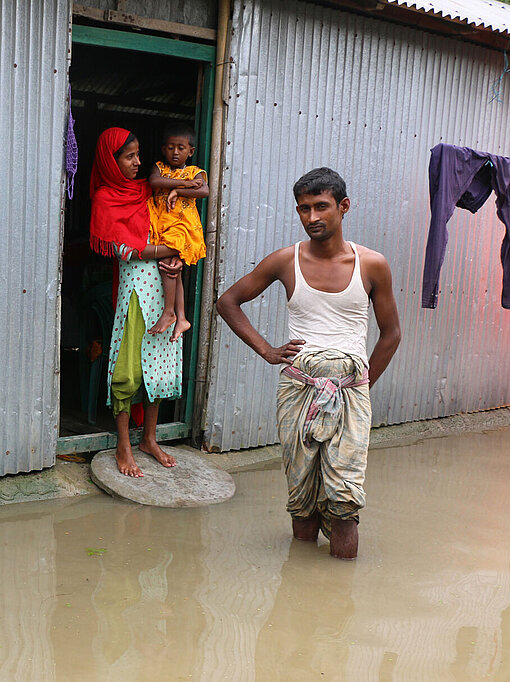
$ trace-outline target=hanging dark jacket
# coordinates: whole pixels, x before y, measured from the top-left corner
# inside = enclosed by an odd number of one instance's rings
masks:
[[[493,190],[496,194],[497,215],[506,228],[501,248],[501,259],[503,270],[502,303],[503,308],[510,309],[510,158],[473,150],[469,148],[443,144],[439,144],[432,149],[429,167],[429,183],[431,216],[423,276],[422,301],[422,308],[437,308],[439,278],[448,239],[447,224],[453,213],[455,206],[467,209],[474,213],[482,206]]]

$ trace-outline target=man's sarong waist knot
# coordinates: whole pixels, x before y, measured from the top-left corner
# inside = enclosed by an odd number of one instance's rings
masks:
[[[361,373],[353,372],[342,377],[312,377],[299,369],[291,365],[283,368],[282,373],[290,378],[306,385],[313,386],[315,390],[313,399],[306,416],[303,431],[303,436],[304,440],[308,440],[310,429],[315,419],[320,412],[335,415],[339,413],[343,405],[342,389],[356,387],[368,384],[369,380],[368,370],[364,368]]]

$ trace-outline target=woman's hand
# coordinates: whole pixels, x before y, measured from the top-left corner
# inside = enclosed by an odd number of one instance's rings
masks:
[[[171,256],[170,258],[163,260],[158,261],[158,266],[162,276],[166,276],[172,278],[176,278],[181,272],[183,268],[183,261],[177,256]]]
[[[176,189],[172,189],[169,193],[167,199],[167,211],[172,211],[175,207],[178,196],[178,193]]]

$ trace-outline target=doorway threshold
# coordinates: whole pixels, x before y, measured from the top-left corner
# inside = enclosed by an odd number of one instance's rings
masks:
[[[116,447],[117,443],[117,434],[113,432],[99,432],[72,436],[58,437],[56,455],[71,454],[109,449]],[[183,422],[175,422],[171,423],[157,425],[156,432],[157,441],[173,440],[187,438],[190,434],[191,429],[190,425]],[[130,441],[132,445],[136,445],[141,441],[143,430],[142,428],[130,429]]]

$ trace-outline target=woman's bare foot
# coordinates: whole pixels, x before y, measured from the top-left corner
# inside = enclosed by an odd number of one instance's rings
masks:
[[[158,321],[155,324],[149,331],[150,334],[155,334],[162,333],[175,323],[177,318],[174,311],[166,311],[164,310]]]
[[[191,324],[186,318],[182,319],[178,318],[175,327],[169,341],[176,342],[182,334],[190,329]]]
[[[177,463],[175,458],[163,451],[159,445],[156,441],[150,441],[147,439],[143,438],[139,445],[139,449],[147,454],[151,454],[159,462],[165,467],[174,467]]]
[[[143,477],[144,475],[139,468],[134,459],[130,445],[126,446],[118,445],[116,451],[115,455],[119,472],[127,476],[136,477]]]

